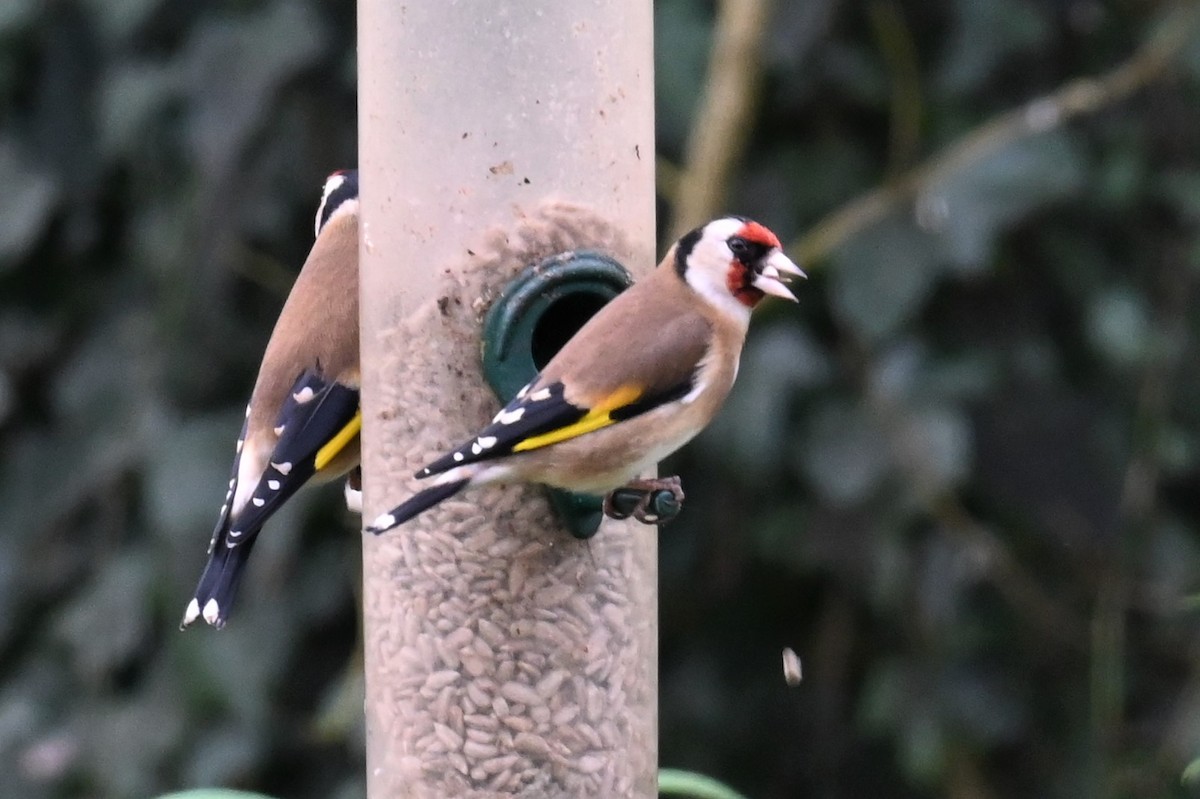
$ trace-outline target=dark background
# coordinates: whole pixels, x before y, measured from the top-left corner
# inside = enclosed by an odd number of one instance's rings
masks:
[[[661,763],[719,777],[755,799],[794,797],[1186,797],[1185,767],[1200,753],[1200,500],[1199,308],[1200,242],[1200,42],[1195,15],[1152,0],[936,0],[932,2],[781,0],[754,40],[763,73],[744,87],[755,100],[725,150],[734,160],[711,211],[750,213],[779,232],[811,271],[798,307],[773,303],[757,319],[734,395],[716,424],[665,468],[683,475],[690,497],[684,517],[661,532]],[[362,796],[361,670],[356,653],[357,533],[336,489],[303,493],[267,527],[229,629],[176,632],[220,502],[243,404],[274,317],[312,240],[312,218],[325,174],[356,163],[354,5],[346,1],[4,0],[0,5],[0,795],[32,799],[139,797],[182,787],[227,784],[299,799]],[[680,178],[704,166],[688,156],[719,6],[698,0],[656,2],[660,228],[672,226]],[[785,645],[801,654],[805,681],[788,689],[779,662]]]

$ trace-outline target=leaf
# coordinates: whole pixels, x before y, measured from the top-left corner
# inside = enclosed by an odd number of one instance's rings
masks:
[[[836,96],[847,98],[866,107],[882,109],[887,107],[890,94],[890,82],[885,64],[874,46],[864,46],[856,42],[834,39],[823,50],[820,64],[830,91]]]
[[[1160,41],[1173,36],[1181,30],[1191,30],[1191,34],[1177,56],[1178,61],[1194,80],[1200,80],[1200,36],[1196,33],[1195,8],[1191,3],[1166,4],[1152,26],[1151,36]]]
[[[89,12],[94,29],[100,33],[104,44],[108,49],[117,50],[125,40],[132,36],[136,30],[161,4],[161,0],[84,0],[84,5]]]
[[[145,612],[151,603],[152,562],[144,548],[122,553],[121,557],[110,559],[93,579],[79,591],[64,610],[55,627],[56,636],[72,651],[76,671],[89,683],[98,684],[104,677],[128,662],[150,633],[151,616]]]
[[[833,370],[827,355],[804,330],[796,326],[777,324],[751,335],[742,358],[738,378],[724,408],[712,425],[703,432],[697,444],[717,457],[727,458],[731,466],[746,475],[747,481],[767,478],[782,466],[788,452],[779,445],[780,436],[787,435],[797,394],[815,389],[829,380]]]
[[[187,130],[197,157],[207,174],[217,175],[240,155],[250,135],[260,127],[271,112],[279,86],[309,65],[325,45],[326,36],[309,6],[293,2],[275,2],[254,13],[237,16],[223,16],[203,23],[189,42],[187,53],[183,57],[183,78],[192,99],[192,118]]]
[[[879,485],[892,465],[883,432],[858,408],[830,404],[815,414],[796,456],[800,470],[807,480],[833,505],[849,505],[865,501]]]
[[[857,717],[866,731],[878,735],[884,735],[901,723],[906,713],[906,700],[911,691],[907,670],[902,662],[895,658],[884,658],[875,661],[866,675],[858,702]]]
[[[55,353],[63,336],[65,326],[58,320],[51,320],[21,308],[11,308],[0,311],[0,369],[17,373],[43,366]]]
[[[939,251],[935,238],[894,213],[843,243],[831,256],[830,281],[834,308],[855,331],[869,339],[878,339],[892,332],[913,318],[932,291],[939,271],[938,258]]]
[[[942,714],[953,728],[989,745],[1017,743],[1030,722],[1025,697],[1025,681],[1017,677],[1008,677],[1000,669],[969,664],[957,666],[938,680]]]
[[[154,404],[149,382],[149,367],[155,357],[153,351],[147,351],[146,342],[152,336],[148,316],[140,310],[115,309],[114,316],[95,323],[89,336],[59,369],[54,387],[55,410],[69,426],[98,434],[108,432],[127,438],[130,431]]]
[[[909,411],[903,418],[896,435],[895,445],[900,448],[904,462],[923,491],[934,494],[954,486],[969,475],[972,449],[970,425],[963,413],[953,408],[930,406]]]
[[[767,44],[766,68],[773,71],[778,70],[784,79],[786,91],[780,93],[785,101],[794,101],[797,95],[803,96],[819,83],[820,77],[812,67],[813,51],[829,40],[831,28],[837,17],[838,0],[808,0],[802,3],[778,3],[773,6],[769,28],[766,32]]]
[[[954,5],[958,20],[950,37],[946,55],[938,73],[937,82],[942,91],[954,94],[967,93],[986,80],[994,70],[1017,51],[1035,49],[1047,40],[1050,30],[1045,18],[1035,10],[1036,6],[1021,0],[961,0]]]
[[[945,768],[948,749],[948,735],[947,731],[930,709],[925,707],[918,707],[905,721],[903,732],[898,739],[899,750],[898,754],[906,772],[918,783],[928,786],[936,785]]]
[[[37,0],[5,0],[0,6],[0,37],[9,37],[21,29],[31,24],[35,16],[35,11],[39,9],[41,5]]]
[[[992,353],[969,351],[955,357],[935,356],[925,340],[914,336],[901,338],[881,352],[874,362],[868,376],[870,395],[895,404],[935,404],[979,398],[991,391],[998,378]]]
[[[703,5],[687,0],[661,0],[654,5],[656,131],[660,147],[668,153],[681,152],[687,138],[698,101],[703,89],[708,59],[712,19]]]
[[[203,729],[196,738],[188,742],[186,766],[183,771],[182,783],[197,785],[232,783],[239,783],[255,772],[255,767],[266,757],[262,736],[251,726],[240,724],[227,723]],[[178,796],[199,794],[200,790]],[[206,789],[210,794],[215,789]]]
[[[204,788],[162,795],[156,799],[271,799],[273,798],[263,794],[227,789]]]
[[[4,372],[0,371],[0,426],[3,426],[14,409],[16,404],[16,393],[13,387],[12,382]]]
[[[876,174],[874,164],[855,143],[841,139],[823,140],[815,142],[802,141],[769,153],[747,153],[746,177],[737,191],[742,203],[755,203],[762,206],[761,210],[747,209],[767,219],[779,214],[779,206],[784,204],[794,219],[815,219],[851,199],[856,191],[865,191],[872,186]],[[775,232],[787,240],[786,231],[777,227]]]
[[[1182,785],[1187,786],[1195,783],[1200,780],[1200,758],[1195,758],[1185,768],[1181,774],[1180,781]]]
[[[884,351],[873,363],[873,367],[867,377],[871,395],[893,403],[901,402],[910,397],[919,385],[928,361],[926,349],[918,339],[907,337],[898,340]]]
[[[29,159],[23,156],[10,138],[4,137],[0,139],[0,185],[4,185],[4,191],[0,192],[0,274],[15,266],[18,258],[24,255],[45,230],[60,201],[60,187],[54,179],[31,167]]]
[[[1041,205],[1078,193],[1083,185],[1084,171],[1082,158],[1073,139],[1062,130],[1020,139],[963,168],[951,170],[929,184],[916,201],[916,220],[923,228],[935,234],[938,253],[949,265],[966,274],[977,273],[990,263],[996,239],[1006,227]]]
[[[1128,367],[1138,365],[1150,352],[1154,334],[1143,296],[1125,288],[1108,290],[1092,300],[1088,311],[1086,331],[1089,341],[1096,350],[1116,366]]]
[[[117,797],[145,796],[162,787],[157,774],[159,765],[175,751],[188,726],[186,708],[178,699],[175,682],[175,676],[161,659],[155,674],[141,686],[137,702],[130,702],[114,696],[95,703],[88,710],[85,720],[85,746],[92,777],[99,785],[96,794]]]
[[[1161,177],[1158,188],[1160,196],[1174,205],[1178,212],[1186,216],[1193,224],[1200,221],[1200,171],[1179,169],[1168,173]]]
[[[1195,605],[1194,598],[1188,595],[1197,588],[1196,574],[1200,565],[1200,548],[1197,544],[1192,530],[1177,519],[1165,519],[1156,524],[1147,542],[1147,572],[1154,575],[1154,581],[1146,587],[1147,593],[1163,608],[1182,608],[1191,612]]]
[[[743,795],[715,779],[693,772],[674,769],[660,769],[658,781],[659,796],[680,796],[692,799],[746,799]]]
[[[235,441],[244,416],[239,410],[226,413],[195,417],[167,426],[150,456],[147,468],[147,507],[152,527],[170,538],[207,543],[206,536],[217,516],[217,510],[224,496],[230,468],[234,457]]]
[[[164,112],[181,89],[177,71],[167,67],[138,61],[114,66],[107,80],[99,87],[97,122],[100,149],[104,157],[111,159],[120,156],[137,159],[139,151],[151,145],[155,132],[154,124],[156,115]]]

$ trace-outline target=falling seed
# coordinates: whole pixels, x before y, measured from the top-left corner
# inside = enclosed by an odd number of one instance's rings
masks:
[[[802,670],[800,658],[791,648],[784,648],[782,653],[784,678],[788,686],[795,687],[799,685],[802,679]]]

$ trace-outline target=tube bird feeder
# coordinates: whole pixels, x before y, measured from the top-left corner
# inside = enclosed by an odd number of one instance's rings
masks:
[[[486,319],[496,300],[539,263],[598,257],[617,263],[636,278],[654,266],[652,0],[467,0],[415,3],[362,0],[358,3],[364,493],[364,519],[373,518],[417,489],[412,473],[480,428],[501,406],[480,364]],[[655,797],[657,746],[657,531],[634,522],[605,520],[591,538],[573,536],[537,487],[492,487],[467,491],[383,536],[364,538],[364,604],[368,797]],[[527,325],[536,363],[606,299],[585,297],[579,290],[541,299],[547,323]]]

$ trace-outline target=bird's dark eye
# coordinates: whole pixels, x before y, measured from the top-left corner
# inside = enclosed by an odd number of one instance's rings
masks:
[[[747,240],[741,237],[733,237],[728,240],[729,248],[734,256],[744,264],[748,262],[752,252],[752,248]]]

